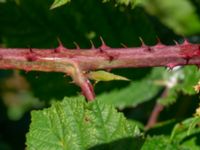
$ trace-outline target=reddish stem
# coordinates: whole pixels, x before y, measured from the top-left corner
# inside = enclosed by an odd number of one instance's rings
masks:
[[[160,103],[156,103],[156,105],[155,105],[151,114],[149,118],[148,122],[146,126],[146,129],[148,129],[152,127],[156,124],[158,119],[161,112],[164,108],[165,107],[161,104]],[[162,98],[166,97],[168,92],[168,88],[166,88],[163,92],[161,96]]]
[[[156,103],[156,104],[151,114],[147,124],[146,127],[146,129],[148,129],[152,127],[156,124],[161,111],[165,108],[164,107],[162,104]]]
[[[143,43],[142,47],[136,48],[110,48],[103,42],[102,46],[98,48],[70,50],[62,46],[62,43],[57,49],[38,49],[34,48],[30,49],[16,48],[0,48],[0,69],[21,69],[27,71],[32,71],[59,72],[63,72],[71,76],[77,85],[81,87],[83,94],[90,100],[94,99],[94,95],[93,88],[91,84],[84,74],[85,73],[91,70],[108,69],[117,68],[140,67],[147,67],[164,66],[172,68],[178,65],[200,65],[200,44],[191,44],[186,41],[180,45],[170,46],[166,46],[159,43],[155,46],[147,46]]]

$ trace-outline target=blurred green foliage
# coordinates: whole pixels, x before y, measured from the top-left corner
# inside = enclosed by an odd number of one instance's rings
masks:
[[[179,0],[173,1],[175,0],[169,0],[160,2],[159,0],[143,0],[142,3],[147,11],[148,12],[153,15],[154,15],[160,19],[164,24],[172,29],[175,33],[185,35],[189,35],[194,34],[200,32],[200,27],[199,29],[200,23],[200,21],[197,14],[195,12],[195,8],[191,3],[189,0]]]

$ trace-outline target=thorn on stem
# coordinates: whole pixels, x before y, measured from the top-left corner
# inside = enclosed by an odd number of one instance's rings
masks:
[[[59,46],[60,47],[64,47],[61,40],[59,39],[61,38],[57,38],[57,39]]]
[[[110,48],[111,47],[107,46],[102,37],[100,36],[101,43],[102,43],[100,47],[99,46],[100,52],[106,51],[105,50]]]
[[[173,40],[176,46],[179,46],[179,43],[175,40]]]
[[[80,50],[80,46],[74,41],[73,43],[76,47],[77,50]]]
[[[92,40],[90,40],[91,45],[91,49],[96,49]]]
[[[188,39],[184,38],[184,41],[182,45],[190,45],[190,41],[189,43]]]
[[[126,44],[120,43],[124,48],[128,48],[128,46],[124,45]]]
[[[156,40],[157,38],[157,43],[155,47],[158,48],[162,48],[166,46],[161,42],[160,38],[157,37]]]
[[[174,70],[172,69],[178,65],[174,63],[170,63],[165,66],[167,67],[169,71],[170,71]]]
[[[63,45],[60,39],[58,38],[57,37],[58,44],[59,44],[57,48],[54,49],[55,54],[56,53],[59,53],[65,50],[66,49]]]
[[[146,45],[141,37],[139,37],[139,38],[141,42],[141,47],[144,48],[145,51],[152,52],[153,50],[151,47]]]
[[[141,47],[147,47],[147,46],[144,42],[144,41],[140,36],[139,39],[141,42]]]

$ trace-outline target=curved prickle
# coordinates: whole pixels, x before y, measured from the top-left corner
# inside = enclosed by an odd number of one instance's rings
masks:
[[[102,52],[106,50],[111,48],[110,47],[106,45],[106,44],[101,36],[100,35],[101,45],[99,48],[101,53]]]

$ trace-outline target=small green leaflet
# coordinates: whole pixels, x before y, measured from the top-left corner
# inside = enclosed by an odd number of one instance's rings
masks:
[[[53,9],[61,6],[66,4],[72,0],[55,0],[50,9]]]
[[[152,137],[148,136],[145,141],[141,149],[139,150],[183,150],[178,144],[174,142],[175,143],[171,143],[168,137],[163,135],[161,136],[154,136]]]
[[[97,71],[92,71],[87,74],[87,77],[92,80],[95,80],[96,82],[103,81],[108,81],[117,80],[121,80],[130,81],[128,78],[113,74],[114,73],[111,73],[101,70]]]

